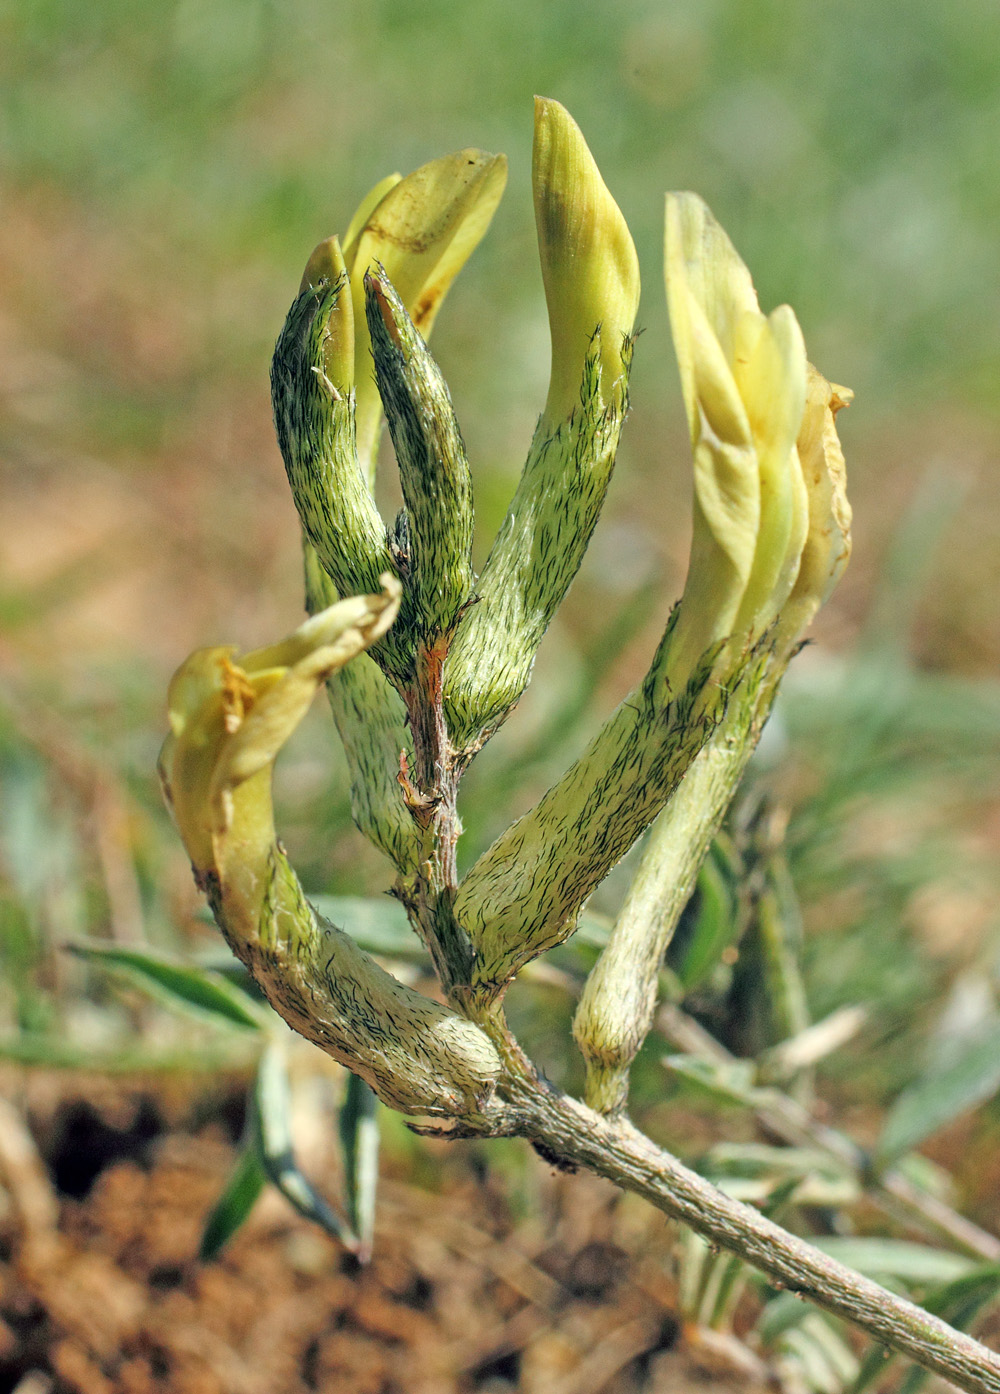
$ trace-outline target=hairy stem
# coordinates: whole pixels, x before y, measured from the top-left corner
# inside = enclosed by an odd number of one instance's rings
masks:
[[[972,1394],[996,1394],[1000,1389],[1000,1357],[975,1340],[832,1259],[750,1207],[732,1199],[650,1141],[626,1120],[612,1122],[576,1101],[524,1076],[502,1087],[519,1117],[518,1131],[552,1157],[587,1168],[646,1199],[674,1219],[768,1275],[775,1285],[794,1292],[862,1329],[879,1342],[906,1356]]]
[[[993,1263],[1000,1261],[1000,1240],[894,1169],[873,1178],[865,1151],[848,1137],[818,1120],[802,1103],[775,1089],[753,1111],[763,1131],[791,1146],[809,1146],[823,1151],[852,1174],[883,1209],[908,1223],[917,1223],[928,1235],[945,1240],[970,1257]],[[670,1002],[660,1007],[656,1022],[658,1031],[687,1054],[721,1064],[734,1064],[737,1059],[698,1022]]]
[[[457,812],[457,793],[462,770],[450,740],[442,701],[442,670],[449,637],[440,633],[435,641],[418,646],[414,687],[403,694],[413,739],[414,757],[412,772],[404,763],[399,776],[405,801],[418,832],[420,851],[416,872],[397,880],[395,892],[406,908],[414,928],[425,943],[447,996],[452,997],[470,982],[474,955],[469,938],[456,920],[453,907],[457,883],[456,849],[461,827]]]

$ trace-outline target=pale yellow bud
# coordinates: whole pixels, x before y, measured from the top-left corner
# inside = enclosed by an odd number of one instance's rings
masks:
[[[468,148],[430,162],[401,179],[394,175],[375,187],[355,214],[344,240],[344,258],[351,277],[357,362],[357,445],[362,466],[371,478],[382,407],[371,369],[371,349],[365,313],[364,274],[377,263],[383,267],[418,330],[427,338],[448,289],[487,229],[504,190],[507,170],[506,157]]]
[[[233,841],[247,870],[253,871],[254,858],[265,855],[273,839],[269,775],[277,754],[301,721],[318,688],[332,674],[386,632],[397,613],[401,591],[396,579],[386,576],[384,594],[345,599],[312,617],[281,643],[237,657],[233,647],[206,648],[193,654],[174,675],[168,693],[170,733],[160,755],[160,770],[166,797],[189,855],[198,873],[220,871]]]
[[[601,394],[606,404],[625,393],[627,375],[626,344],[633,332],[640,290],[638,260],[625,220],[604,182],[578,125],[559,102],[539,97],[535,101],[533,179],[536,226],[550,324],[552,365],[545,415],[553,425],[569,416],[578,402],[585,365],[596,331],[600,331]]]
[[[772,623],[794,584],[807,525],[807,503],[795,445],[805,404],[806,359],[801,334],[791,309],[782,306],[766,318],[760,311],[749,273],[703,201],[692,193],[667,195],[665,261],[670,315],[694,455],[694,522],[691,561],[673,647],[678,682],[711,645],[735,635],[740,643],[758,636]]]

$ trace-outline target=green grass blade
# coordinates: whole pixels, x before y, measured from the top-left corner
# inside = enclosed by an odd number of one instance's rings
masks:
[[[267,1180],[255,1146],[245,1146],[240,1154],[235,1168],[222,1194],[208,1217],[202,1236],[199,1252],[202,1261],[207,1262],[215,1259],[248,1217]]]
[[[255,1086],[254,1100],[259,1160],[267,1177],[299,1214],[322,1228],[354,1252],[359,1250],[359,1241],[349,1226],[316,1191],[299,1167],[294,1155],[291,1127],[291,1096],[283,1049],[273,1042],[262,1055]]]
[[[216,973],[189,965],[151,948],[128,947],[101,941],[84,940],[71,942],[65,946],[76,955],[127,975],[169,1005],[180,1006],[204,1016],[246,1029],[261,1030],[266,1020],[264,1013],[252,1003],[244,992]]]
[[[339,1116],[339,1131],[344,1160],[346,1199],[349,1218],[360,1243],[358,1258],[367,1263],[372,1251],[375,1224],[380,1136],[377,1097],[365,1081],[352,1073],[348,1075],[346,1095]]]
[[[887,1116],[876,1151],[876,1161],[883,1168],[963,1113],[988,1100],[1000,1089],[1000,1025],[995,1024],[989,1031],[964,1044],[956,1055],[943,1067],[927,1073],[901,1094]]]

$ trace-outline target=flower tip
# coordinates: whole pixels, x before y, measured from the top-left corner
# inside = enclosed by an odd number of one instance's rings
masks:
[[[534,98],[534,116],[536,141],[547,127],[562,126],[568,131],[573,131],[582,144],[584,138],[578,124],[564,105],[555,99],[536,94]]]
[[[308,260],[300,282],[299,298],[311,291],[314,296],[314,308],[309,309],[306,321],[313,333],[322,333],[322,357],[327,389],[335,400],[345,398],[354,387],[355,358],[354,313],[348,275],[339,238],[333,235],[317,244]],[[319,324],[315,317],[322,308],[326,323]]]
[[[532,174],[537,234],[552,338],[552,374],[546,414],[556,420],[569,415],[578,398],[585,363],[598,329],[602,394],[607,401],[624,388],[624,348],[633,331],[639,296],[638,259],[624,217],[607,188],[578,124],[564,107],[552,98],[535,98],[535,125]]]
[[[299,293],[318,288],[325,283],[334,284],[346,269],[339,238],[335,236],[331,236],[318,243],[308,259],[300,284]]]

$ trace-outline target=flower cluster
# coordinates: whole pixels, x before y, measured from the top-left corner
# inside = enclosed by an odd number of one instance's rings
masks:
[[[572,933],[582,902],[646,828],[657,822],[637,882],[586,989],[574,1032],[588,1063],[591,1101],[608,1112],[622,1106],[630,1062],[649,1025],[658,963],[699,861],[723,814],[803,631],[838,579],[850,552],[850,512],[833,415],[851,398],[810,366],[792,309],[761,312],[748,270],[702,200],[689,192],[666,196],[665,286],[693,452],[694,524],[687,581],[646,675],[562,778],[457,880],[457,784],[469,761],[513,709],[529,679],[536,651],[579,566],[603,506],[625,417],[639,290],[638,260],[627,226],[575,122],[556,101],[537,99],[533,159],[534,208],[553,353],[548,393],[519,483],[479,576],[472,571],[473,477],[448,389],[426,342],[447,289],[487,229],[507,180],[504,158],[466,149],[375,185],[345,230],[315,248],[276,347],[271,377],[276,429],[306,543],[307,596],[314,617],[281,644],[236,659],[231,649],[203,649],[181,667],[169,690],[171,733],[160,761],[165,788],[183,840],[224,932],[288,1020],[351,1065],[399,1107],[463,1111],[486,1108],[501,1069],[488,1033],[508,982],[525,963]],[[274,835],[270,789],[272,761],[325,681],[348,757],[357,825],[396,863],[396,892],[433,958],[454,1011],[435,1006],[393,981],[310,909]],[[405,507],[387,528],[372,495],[378,435],[384,413],[394,445]]]

